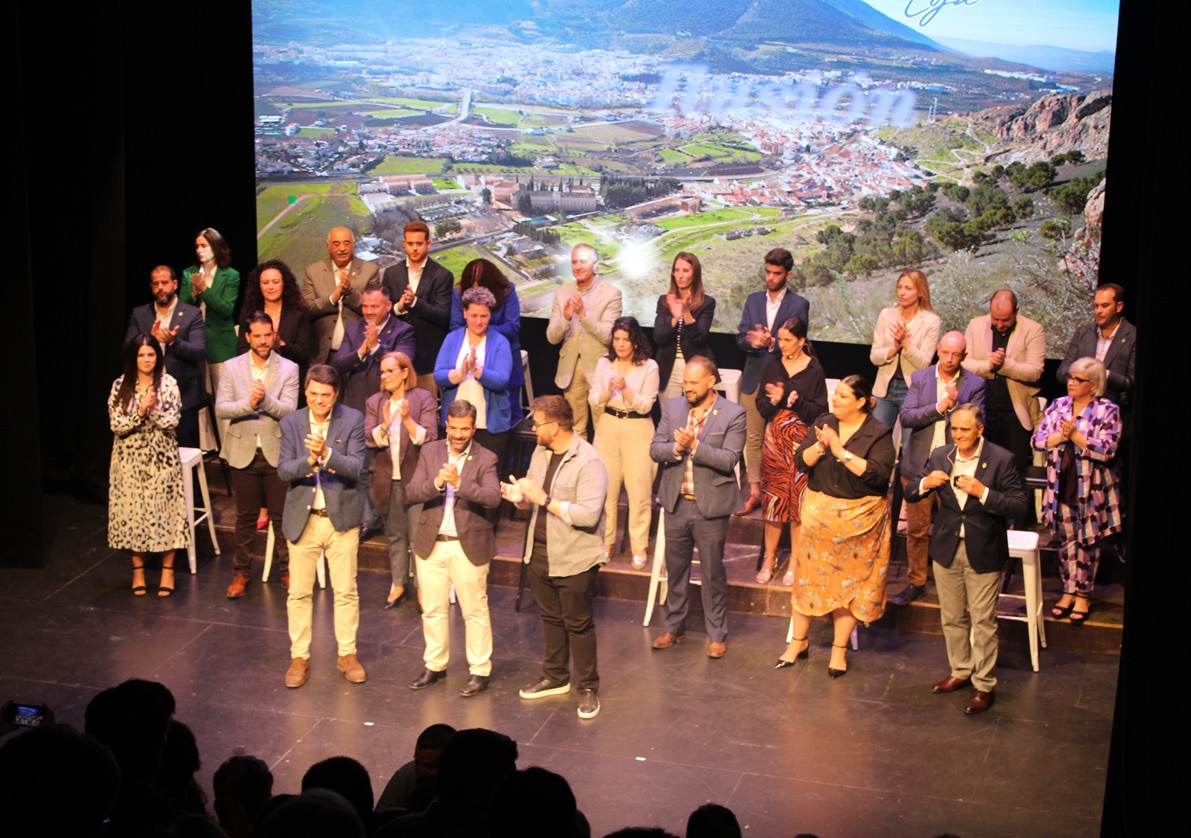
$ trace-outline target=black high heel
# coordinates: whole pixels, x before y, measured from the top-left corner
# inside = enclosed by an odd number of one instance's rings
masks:
[[[175,582],[174,575],[174,567],[172,564],[169,566],[162,566],[161,570],[162,574],[157,593],[158,598],[166,598],[170,596],[174,593],[174,584],[164,585],[165,579],[164,575],[167,571],[171,573],[171,583]]]
[[[787,660],[779,656],[774,666],[774,670],[778,670],[794,666],[798,661],[804,661],[809,659],[809,641],[807,647],[797,654],[793,661]],[[807,637],[802,638],[793,638],[791,642],[807,642]]]
[[[828,668],[828,673],[830,678],[835,679],[842,677],[847,674],[848,670],[846,669],[838,669],[834,668],[829,665]],[[846,644],[841,646],[836,644],[832,644],[832,648],[842,648],[846,650],[848,648]]]
[[[147,592],[147,588],[145,584],[133,585],[131,588],[133,595],[137,597],[141,597],[145,596]],[[134,575],[134,582],[135,580],[135,573],[139,570],[142,574],[142,584],[145,579],[143,575],[145,566],[143,562],[139,565],[133,564],[132,568]]]
[[[1051,608],[1051,616],[1055,619],[1063,619],[1068,617],[1074,608],[1075,600],[1074,596],[1072,596],[1072,600],[1067,606],[1063,607],[1059,606],[1056,600],[1056,605]],[[1065,597],[1068,594],[1064,593]]]

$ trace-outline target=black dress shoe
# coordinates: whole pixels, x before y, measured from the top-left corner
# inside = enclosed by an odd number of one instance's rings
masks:
[[[461,697],[472,697],[487,689],[489,685],[490,677],[488,676],[471,675],[468,680],[465,686],[460,692]]]
[[[434,671],[427,668],[410,684],[410,689],[415,690],[420,690],[431,686],[446,677],[446,671]]]
[[[363,542],[376,535],[380,534],[382,530],[378,528],[372,528],[365,524],[361,524],[359,534],[359,541]]]
[[[925,592],[926,585],[915,585],[909,582],[903,589],[893,596],[888,598],[890,603],[898,605],[907,605],[919,597]]]

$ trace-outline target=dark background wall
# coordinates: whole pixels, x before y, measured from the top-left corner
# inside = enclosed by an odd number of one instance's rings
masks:
[[[193,234],[206,225],[218,226],[234,247],[233,262],[244,274],[256,262],[252,139],[251,10],[248,0],[217,0],[199,5],[119,3],[67,12],[64,6],[20,4],[5,64],[15,98],[6,114],[15,142],[9,157],[16,197],[13,220],[22,250],[7,266],[19,274],[6,296],[12,355],[5,383],[4,459],[10,488],[1,504],[10,538],[0,564],[39,566],[53,520],[54,493],[65,491],[103,503],[110,446],[105,404],[111,382],[120,372],[120,345],[130,308],[148,300],[148,273],[159,262],[181,267],[193,261]],[[1181,239],[1189,216],[1179,195],[1178,161],[1185,139],[1170,129],[1186,108],[1172,27],[1151,5],[1124,2],[1121,13],[1101,278],[1128,287],[1127,314],[1141,330],[1132,492],[1126,621],[1103,831],[1106,835],[1135,834],[1169,826],[1173,780],[1182,773],[1178,640],[1183,626],[1185,574],[1188,553],[1176,512],[1187,385],[1175,369],[1173,379],[1158,373],[1179,354],[1164,352],[1170,336],[1186,331],[1187,269]],[[868,361],[865,347],[820,346],[828,371],[860,371]],[[547,387],[551,365],[541,321],[527,321],[525,343],[533,351],[541,388]],[[979,756],[957,751],[955,770]],[[730,367],[731,340],[722,347]]]

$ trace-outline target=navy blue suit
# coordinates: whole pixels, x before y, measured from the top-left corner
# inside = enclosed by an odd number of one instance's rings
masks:
[[[766,361],[781,357],[776,345],[770,350],[754,348],[748,342],[747,333],[758,324],[767,325],[766,308],[767,291],[760,291],[749,295],[744,306],[738,332],[737,342],[739,347],[747,356],[740,383],[740,393],[751,394],[757,389]],[[797,316],[809,325],[809,301],[788,288],[779,308],[771,330],[775,333],[783,322],[790,317]]]

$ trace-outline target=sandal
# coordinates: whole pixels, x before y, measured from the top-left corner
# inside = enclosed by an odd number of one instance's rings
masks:
[[[772,581],[777,565],[777,561],[775,556],[765,556],[763,560],[763,565],[761,569],[757,574],[755,578],[756,583],[763,585],[767,585]]]
[[[1064,593],[1063,596],[1072,596],[1072,600],[1065,606],[1060,606],[1057,601],[1051,611],[1052,617],[1056,619],[1064,619],[1071,613],[1074,607],[1074,595]]]
[[[165,598],[170,596],[174,593],[173,579],[174,568],[172,565],[167,567],[163,565],[161,569],[162,576],[157,593],[158,598]],[[170,580],[171,584],[167,586],[165,583],[165,574],[168,571],[171,575]]]
[[[133,583],[131,590],[134,596],[141,597],[145,596],[147,592],[147,588],[144,582],[144,562],[139,565],[133,564],[132,568],[133,572]],[[141,580],[142,584],[136,585],[136,573],[141,572]]]
[[[1088,598],[1086,609],[1081,611],[1074,608],[1074,601],[1073,601],[1069,619],[1072,625],[1081,625],[1087,621],[1091,608],[1091,602]]]
[[[783,577],[782,582],[783,587],[792,587],[795,579],[793,570],[789,568]]]

